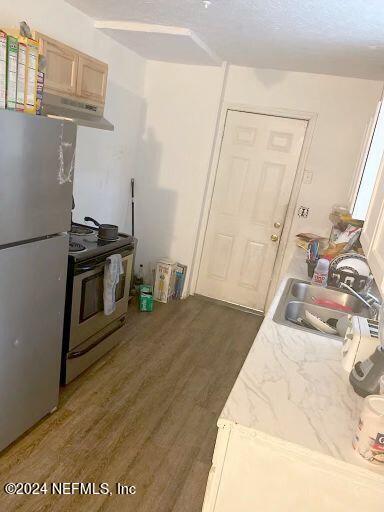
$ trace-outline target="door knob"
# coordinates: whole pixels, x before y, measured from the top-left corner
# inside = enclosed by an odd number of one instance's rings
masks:
[[[273,242],[277,242],[279,239],[278,235],[274,234],[271,235],[271,239]]]
[[[274,227],[278,229],[279,228],[281,227],[281,223],[279,222],[275,222],[274,225]]]

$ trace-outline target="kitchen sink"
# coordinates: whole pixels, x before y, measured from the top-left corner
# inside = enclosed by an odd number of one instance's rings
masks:
[[[289,279],[286,284],[285,288],[275,312],[273,319],[276,323],[293,327],[297,329],[314,333],[323,336],[328,336],[339,339],[342,337],[339,334],[331,335],[323,333],[309,326],[299,325],[300,319],[306,319],[305,310],[318,317],[325,322],[333,319],[334,324],[341,318],[347,316],[348,312],[317,304],[318,301],[331,301],[345,307],[351,310],[349,314],[361,316],[368,318],[372,318],[372,311],[367,307],[358,299],[348,292],[339,289],[317,286],[305,281],[294,279]]]

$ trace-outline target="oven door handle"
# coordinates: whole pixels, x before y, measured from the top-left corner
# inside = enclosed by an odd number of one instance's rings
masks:
[[[98,269],[98,268],[102,269],[103,268],[107,265],[109,265],[109,260],[104,260],[104,261],[97,263],[93,265],[81,266],[81,265],[76,268],[82,272],[85,272]]]
[[[67,357],[69,358],[67,359],[74,359],[82,356],[89,352],[97,346],[102,342],[114,332],[120,328],[123,323],[124,325],[125,319],[125,317],[121,317],[119,321],[121,325],[116,326],[116,329],[107,333],[101,338],[97,340],[93,343],[91,344],[87,347],[81,350],[69,352]]]
[[[104,267],[105,263],[106,262],[104,262],[93,265],[87,266],[79,266],[77,267],[79,271],[85,272],[89,271],[94,270],[100,267],[100,268]]]
[[[93,265],[89,265],[83,266],[81,265],[77,266],[77,269],[83,272],[92,271],[90,270],[95,270],[98,268],[104,268],[107,263],[108,265],[109,260],[105,260],[100,263],[101,262],[99,262]],[[122,260],[123,262],[127,260],[129,256],[126,256],[122,258]]]

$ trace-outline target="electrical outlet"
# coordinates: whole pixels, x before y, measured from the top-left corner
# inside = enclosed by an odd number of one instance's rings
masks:
[[[302,183],[305,184],[311,184],[312,182],[313,176],[313,172],[308,170],[305,170],[303,174],[303,178]]]
[[[303,218],[307,218],[309,215],[309,207],[301,206],[298,209],[298,216]]]

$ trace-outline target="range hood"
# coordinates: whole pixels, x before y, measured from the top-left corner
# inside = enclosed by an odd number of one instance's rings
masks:
[[[66,119],[74,121],[77,125],[112,131],[114,130],[114,126],[107,120],[103,116],[103,110],[101,106],[99,106],[79,100],[69,99],[68,98],[44,92],[42,114],[50,117]]]

